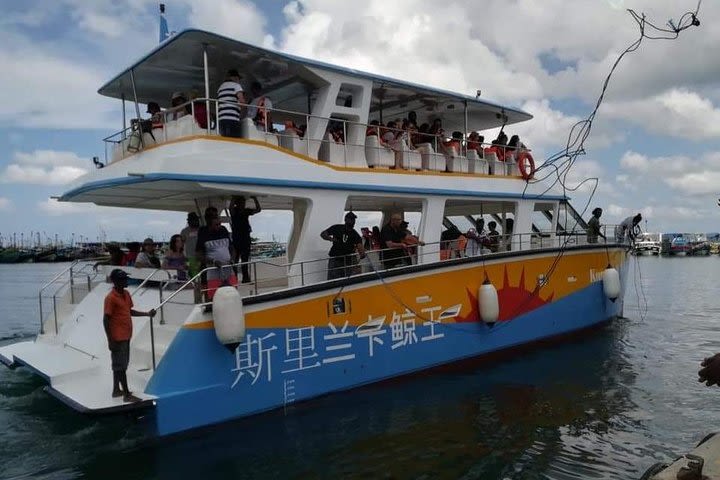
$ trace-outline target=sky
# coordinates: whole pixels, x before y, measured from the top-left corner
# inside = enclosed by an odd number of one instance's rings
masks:
[[[604,79],[618,54],[638,37],[638,28],[625,9],[632,8],[660,25],[697,6],[697,0],[493,0],[474,1],[367,0],[350,9],[347,2],[331,0],[280,1],[218,0],[166,0],[169,29],[200,28],[280,51],[472,95],[480,88],[483,98],[524,109],[534,115],[534,120],[508,128],[508,134],[518,133],[539,160],[562,148],[573,124],[591,112]],[[92,156],[104,157],[103,139],[122,127],[120,103],[97,94],[97,88],[158,44],[158,2],[143,0],[0,0],[0,104],[0,240],[40,233],[43,242],[51,239],[136,240],[149,236],[166,239],[184,226],[184,215],[57,202],[50,197],[61,194],[68,183],[92,168]],[[706,0],[699,11],[700,27],[687,30],[675,41],[645,41],[639,50],[627,56],[614,75],[583,155],[568,176],[569,187],[591,176],[600,181],[590,205],[604,208],[603,223],[614,224],[631,214],[642,211],[648,231],[702,232],[720,231],[720,59],[715,52],[720,41],[720,2]],[[253,218],[254,234],[263,239],[287,239],[288,215],[265,211]],[[588,201],[587,184],[570,195],[579,209]]]

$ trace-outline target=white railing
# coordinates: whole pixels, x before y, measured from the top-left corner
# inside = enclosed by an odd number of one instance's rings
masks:
[[[514,159],[514,153],[509,147],[484,143],[477,144],[477,149],[467,148],[471,144],[465,139],[452,139],[445,136],[325,117],[279,109],[266,109],[273,123],[266,122],[259,127],[250,117],[241,119],[241,138],[267,143],[322,161],[346,167],[425,170],[486,175],[516,176],[520,173]],[[162,112],[162,124],[152,129],[149,120],[132,121],[131,126],[104,139],[106,164],[122,159],[148,147],[198,135],[218,135],[218,118],[220,102],[214,99],[199,98]],[[252,104],[239,104],[242,117]],[[499,156],[490,151],[490,146],[502,151]],[[286,125],[283,130],[277,131],[273,125]],[[202,107],[211,107],[204,113]],[[503,161],[498,157],[506,157],[507,161]],[[201,124],[208,123],[203,129]],[[323,132],[320,138],[317,132]]]

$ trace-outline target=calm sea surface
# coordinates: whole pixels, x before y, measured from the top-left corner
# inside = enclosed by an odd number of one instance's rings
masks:
[[[720,257],[691,258],[633,258],[624,318],[583,340],[533,351],[510,360],[460,372],[433,374],[385,385],[332,395],[300,406],[285,415],[278,413],[237,421],[209,431],[169,440],[151,438],[145,433],[143,420],[129,417],[94,419],[73,412],[43,392],[43,382],[23,369],[11,371],[0,366],[0,479],[222,479],[231,478],[544,479],[635,479],[655,461],[666,461],[691,448],[708,432],[720,430],[720,388],[708,389],[695,380],[699,360],[720,350]],[[0,265],[0,344],[31,336],[37,331],[37,289],[64,265],[27,265]]]

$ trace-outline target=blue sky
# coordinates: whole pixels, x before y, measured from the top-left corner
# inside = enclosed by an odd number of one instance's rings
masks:
[[[197,27],[294,54],[470,94],[481,88],[485,98],[525,108],[536,116],[531,122],[511,128],[534,150],[536,159],[561,148],[573,123],[588,114],[614,57],[637,36],[637,28],[624,8],[640,10],[661,24],[696,6],[696,0],[579,0],[575,1],[489,0],[482,2],[444,1],[442,9],[432,0],[365,1],[361,13],[344,2],[324,0],[250,2],[246,0],[166,1],[170,30]],[[58,0],[54,2],[0,0],[4,14],[0,21],[0,64],[6,74],[0,77],[0,180],[0,236],[41,231],[42,236],[130,239],[167,237],[183,228],[183,215],[104,208],[78,204],[59,204],[49,197],[62,193],[68,182],[91,167],[92,156],[104,157],[101,139],[121,128],[120,102],[100,97],[95,91],[108,79],[158,44],[157,2],[142,0]],[[720,231],[720,107],[720,62],[713,52],[720,39],[720,4],[706,1],[700,13],[701,27],[687,31],[676,42],[648,42],[626,59],[617,71],[586,147],[588,154],[577,162],[569,178],[576,183],[587,177],[598,177],[601,183],[591,205],[605,208],[605,221],[611,224],[634,212],[643,211],[651,231]],[[254,219],[254,230],[259,237],[287,236],[287,216],[267,211]],[[587,189],[572,194],[578,206],[586,202]]]

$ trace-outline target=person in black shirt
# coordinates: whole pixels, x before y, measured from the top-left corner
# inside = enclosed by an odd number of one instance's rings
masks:
[[[390,222],[382,228],[380,237],[381,239],[382,257],[384,268],[387,269],[405,265],[408,263],[409,258],[406,253],[405,246],[403,242],[406,236],[407,232],[402,226],[402,216],[398,213],[391,214]]]
[[[235,251],[233,263],[244,262],[241,267],[242,275],[242,283],[250,283],[249,263],[251,248],[251,227],[249,221],[249,216],[259,213],[261,208],[255,195],[251,197],[254,202],[254,208],[247,208],[245,197],[241,196],[235,196],[233,200],[230,210],[232,229],[232,234],[233,246]]]
[[[355,263],[355,258],[353,254],[357,252],[361,259],[365,256],[365,251],[362,242],[362,238],[354,228],[356,216],[353,212],[349,212],[344,216],[345,223],[332,225],[321,233],[321,238],[327,241],[331,241],[333,244],[329,252],[328,271],[327,279],[330,280],[337,278],[341,278],[352,274],[352,268]]]

